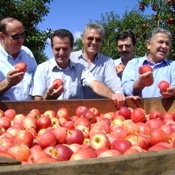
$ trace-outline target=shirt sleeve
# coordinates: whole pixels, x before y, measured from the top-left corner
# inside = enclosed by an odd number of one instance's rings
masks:
[[[47,89],[47,83],[45,79],[45,73],[46,69],[43,64],[42,64],[38,65],[38,66],[34,75],[32,86],[30,90],[30,95],[35,96],[43,96],[45,93]]]
[[[130,96],[128,95],[133,95],[133,86],[134,82],[138,79],[139,74],[138,71],[138,67],[139,67],[136,62],[136,59],[132,59],[132,60],[128,62],[123,72],[122,79],[122,84],[123,90],[125,95]]]
[[[116,67],[114,62],[112,58],[111,58],[107,61],[104,73],[105,75],[104,74],[105,79],[104,81],[107,86],[116,93],[123,93],[123,90],[121,85],[121,81],[117,74]]]
[[[92,81],[96,80],[96,79],[91,72],[87,69],[86,69],[82,71],[82,77],[81,78],[83,86],[89,86],[89,85]]]

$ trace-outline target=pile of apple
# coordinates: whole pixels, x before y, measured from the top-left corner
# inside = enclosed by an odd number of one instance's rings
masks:
[[[64,107],[60,108],[56,111],[48,110],[43,113],[36,109],[32,109],[27,115],[19,114],[18,115],[14,109],[9,109],[5,111],[0,110],[0,155],[15,159],[22,162],[22,164],[31,164],[64,161],[76,160],[114,156],[120,156],[124,154],[132,154],[160,150],[175,148],[175,114],[168,112],[161,113],[155,110],[147,114],[145,110],[141,108],[132,109],[125,106],[114,112],[100,113],[98,109],[94,107],[88,108],[85,106],[77,106],[74,116],[70,116],[68,109]]]

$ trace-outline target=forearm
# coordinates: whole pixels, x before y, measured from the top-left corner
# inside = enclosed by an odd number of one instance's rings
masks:
[[[11,86],[7,79],[4,79],[4,80],[0,82],[0,95],[1,95],[7,91],[7,90],[11,88]]]
[[[141,93],[145,86],[144,85],[141,81],[138,80],[134,82],[133,87],[133,95],[139,95]]]
[[[101,96],[111,99],[113,94],[115,93],[108,87],[103,83],[99,81],[95,80],[91,82],[89,86],[90,86],[95,93]]]

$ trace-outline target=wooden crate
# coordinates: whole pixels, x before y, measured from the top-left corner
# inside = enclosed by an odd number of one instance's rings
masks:
[[[64,175],[175,175],[175,149],[170,149],[166,150],[151,152],[141,153],[130,155],[124,155],[115,157],[103,158],[98,158],[86,160],[76,161],[68,161],[52,163],[41,164],[27,165],[21,165],[7,164],[7,166],[0,166],[0,175]],[[71,115],[74,115],[76,107],[80,105],[84,105],[88,107],[97,107],[101,113],[107,113],[105,112],[115,111],[116,109],[111,100],[77,100],[55,101],[32,101],[14,102],[10,102],[4,101],[0,103],[0,109],[5,110],[9,108],[13,108],[19,113],[27,114],[30,110],[36,108],[43,112],[49,109],[56,110],[61,107],[67,107],[69,110]],[[148,113],[154,110],[158,110],[161,112],[169,111],[170,112],[175,112],[175,101],[172,99],[163,99],[155,98],[153,99],[142,99],[135,101],[131,100],[127,100],[126,105],[133,108],[140,107],[144,108]]]

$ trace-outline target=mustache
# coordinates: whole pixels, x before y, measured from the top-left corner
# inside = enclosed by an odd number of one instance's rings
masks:
[[[122,51],[124,52],[120,52],[120,54],[128,54],[130,52],[128,51]]]

